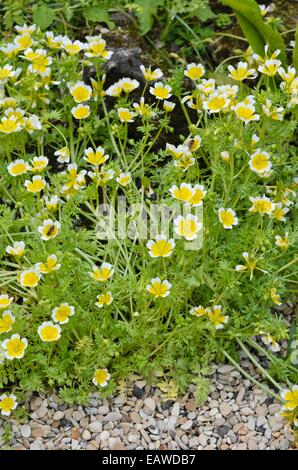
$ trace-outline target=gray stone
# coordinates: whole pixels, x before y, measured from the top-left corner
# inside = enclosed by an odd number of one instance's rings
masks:
[[[30,437],[31,433],[31,429],[30,425],[26,424],[25,424],[21,426],[20,431],[23,438],[27,438]]]

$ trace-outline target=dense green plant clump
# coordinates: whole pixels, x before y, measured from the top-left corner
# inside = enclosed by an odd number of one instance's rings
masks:
[[[298,79],[294,67],[282,67],[278,51],[270,51],[266,45],[262,56],[246,52],[244,61],[229,67],[214,79],[202,65],[193,63],[177,68],[166,79],[160,69],[141,66],[142,81],[127,77],[106,85],[105,64],[113,54],[100,36],[88,36],[80,41],[25,25],[1,43],[0,192],[0,259],[0,387],[21,397],[23,391],[41,391],[56,386],[64,400],[85,401],[91,387],[99,387],[103,396],[110,394],[119,382],[135,371],[152,382],[162,381],[164,376],[182,392],[191,381],[198,384],[198,398],[204,399],[209,363],[225,357],[237,362],[238,349],[252,346],[262,351],[271,365],[270,373],[262,369],[271,383],[286,382],[290,388],[297,379],[297,370],[281,346],[295,339],[295,324],[290,327],[281,314],[271,309],[293,298],[297,286],[297,230],[294,225],[297,164],[294,141],[297,112]],[[154,205],[171,207],[174,203],[181,211],[180,215],[169,215],[167,222],[159,222],[156,233],[140,239],[137,235],[139,226]],[[124,237],[109,236],[103,207],[114,208],[119,223],[118,204],[125,196],[127,207],[138,208],[127,212],[123,223],[130,233]],[[7,415],[13,409],[15,397],[4,394],[0,406]],[[286,391],[289,403],[295,400],[295,389]],[[291,419],[295,419],[295,407],[288,408]]]

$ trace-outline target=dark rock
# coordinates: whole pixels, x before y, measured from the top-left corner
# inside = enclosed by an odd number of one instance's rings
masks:
[[[223,437],[227,434],[230,429],[230,427],[225,425],[223,425],[217,428],[217,433],[218,431],[219,436]]]
[[[256,429],[257,432],[263,434],[265,433],[265,429],[266,430],[264,426],[257,426]]]
[[[107,62],[106,67],[106,86],[109,86],[109,84],[114,83],[120,79],[124,77],[129,77],[137,80],[144,84],[144,80],[143,75],[140,69],[141,63],[141,49],[137,47],[133,48],[119,48],[114,50],[111,59]]]
[[[139,399],[142,399],[145,393],[145,391],[143,389],[139,387],[135,384],[134,383],[133,394],[134,396]]]
[[[174,403],[174,401],[172,400],[168,400],[164,402],[163,402],[161,406],[162,409],[165,410],[166,410],[172,407]]]

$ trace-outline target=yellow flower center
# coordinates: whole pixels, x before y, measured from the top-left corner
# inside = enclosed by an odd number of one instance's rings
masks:
[[[31,271],[29,272],[24,274],[22,278],[22,285],[26,287],[33,287],[38,283],[39,279],[39,275],[33,271]]]
[[[9,340],[6,347],[8,353],[11,358],[18,358],[22,356],[26,346],[20,339],[16,338]]]
[[[178,233],[186,238],[193,238],[196,233],[197,233],[199,229],[198,225],[196,221],[191,219],[182,219],[178,224],[177,231]]]
[[[149,292],[155,296],[158,297],[162,297],[167,293],[168,289],[168,287],[160,282],[154,282],[150,288]]]
[[[192,198],[193,194],[193,190],[192,192],[191,188],[185,187],[181,187],[174,190],[173,194],[176,199],[183,201],[188,201]]]
[[[60,322],[62,321],[63,323],[66,319],[67,320],[71,313],[71,310],[69,306],[63,306],[63,305],[59,307],[58,308],[55,313],[55,315],[56,321]]]
[[[43,327],[41,331],[41,336],[44,341],[48,341],[49,342],[57,340],[59,336],[59,333],[56,327],[54,326],[48,325],[44,327]]]
[[[204,73],[204,70],[200,67],[191,67],[187,72],[187,76],[192,79],[198,79],[202,77]]]
[[[26,165],[23,163],[17,163],[12,166],[10,170],[11,174],[16,175],[14,176],[20,175],[26,172],[27,170]]]
[[[98,384],[102,384],[105,383],[108,377],[108,373],[105,370],[101,369],[103,370],[97,370],[95,373],[95,379]]]
[[[250,119],[253,115],[254,111],[251,109],[245,106],[239,106],[236,110],[236,115],[237,113],[238,117],[245,119]]]
[[[18,128],[18,124],[16,120],[14,119],[8,119],[3,121],[2,121],[0,125],[0,132],[6,133],[10,133],[16,131]]]
[[[230,226],[233,224],[234,220],[234,216],[228,211],[223,211],[222,213],[221,211],[220,217],[223,224],[223,225]]]
[[[213,97],[208,103],[208,105],[209,109],[214,111],[217,110],[222,109],[226,104],[226,98],[222,96],[215,96],[217,97]]]
[[[259,171],[264,170],[268,167],[268,158],[266,155],[259,153],[261,154],[256,154],[252,159],[252,164],[255,169]]]
[[[89,90],[89,89],[83,86],[79,86],[75,88],[71,93],[73,97],[76,102],[80,102],[89,100],[91,94]]]
[[[164,257],[170,254],[172,250],[172,247],[169,241],[165,240],[158,240],[152,245],[151,250],[154,256],[160,257]]]
[[[169,90],[163,87],[156,87],[154,90],[155,96],[159,98],[164,99],[168,97],[169,95]]]
[[[11,411],[13,408],[15,404],[15,401],[10,397],[4,397],[0,402],[0,409],[7,413]]]

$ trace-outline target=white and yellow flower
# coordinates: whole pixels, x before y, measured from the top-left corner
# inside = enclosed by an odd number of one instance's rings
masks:
[[[34,175],[36,176],[33,176],[32,180],[26,180],[24,184],[28,192],[37,193],[38,193],[44,189],[46,185],[46,180],[39,175]]]
[[[205,73],[205,70],[202,64],[198,63],[192,63],[188,64],[185,71],[184,70],[184,75],[192,80],[197,80],[201,78]]]
[[[249,70],[248,65],[250,65],[246,62],[239,62],[236,69],[231,65],[228,66],[229,74],[228,76],[232,78],[237,81],[241,82],[246,79],[255,79],[257,75],[257,73],[255,69],[254,68],[250,68]]]
[[[257,114],[255,114],[255,109],[253,97],[248,96],[244,101],[238,103],[234,106],[231,108],[235,113],[238,118],[246,124],[253,121],[258,121],[261,117]]]
[[[26,349],[28,345],[28,342],[26,338],[21,338],[19,334],[14,334],[10,337],[12,338],[7,339],[2,342],[2,347],[5,351],[5,358],[9,360],[18,359],[19,359],[23,358]]]
[[[68,147],[64,147],[60,149],[56,151],[55,151],[54,155],[58,157],[57,160],[60,163],[69,163],[70,159],[70,152]]]
[[[56,195],[52,195],[50,198],[46,196],[44,197],[44,201],[46,206],[49,211],[54,211],[57,209],[59,201],[60,201],[59,197]]]
[[[193,153],[195,152],[201,147],[202,139],[199,135],[195,135],[194,137],[189,140],[188,140],[183,144],[186,146],[187,146],[190,152]]]
[[[161,257],[170,257],[175,247],[175,243],[173,239],[167,239],[165,235],[157,235],[156,239],[155,241],[151,240],[148,241],[146,245],[149,251],[149,255],[154,258]]]
[[[187,240],[189,241],[193,240],[197,238],[198,234],[202,227],[202,223],[198,221],[198,217],[196,215],[188,214],[184,217],[180,215],[174,219],[173,224],[174,222],[174,232],[183,237]]]
[[[44,49],[37,49],[34,51],[30,48],[29,48],[25,50],[24,54],[24,58],[31,62],[31,63],[28,68],[29,71],[33,73],[37,73],[41,75],[42,74],[46,72],[48,66],[49,67],[52,63],[52,57],[48,56],[47,55],[47,51]]]
[[[40,262],[35,265],[37,270],[42,274],[47,274],[60,269],[61,265],[58,261],[57,256],[54,254],[51,255],[47,257],[47,261],[44,263]]]
[[[10,416],[11,412],[17,408],[18,404],[16,396],[14,394],[6,395],[8,394],[3,394],[1,395],[0,396],[0,406],[1,414],[4,416]]]
[[[119,81],[113,84],[108,88],[105,91],[105,93],[107,96],[118,97],[121,95],[122,91],[122,84],[120,80]]]
[[[208,309],[208,315],[209,319],[214,325],[216,330],[221,329],[222,329],[229,319],[229,316],[227,316],[223,315],[222,310],[222,306],[218,305],[215,305],[212,309]]]
[[[258,66],[258,71],[261,72],[261,73],[271,77],[274,77],[278,71],[281,65],[281,61],[276,59],[267,59],[269,60],[265,60],[264,63]]]
[[[178,145],[177,147],[172,144],[167,143],[166,146],[166,151],[176,160],[178,160],[182,158],[183,157],[192,155],[188,147],[184,145]]]
[[[153,85],[155,86],[150,87],[149,92],[156,98],[160,100],[168,100],[172,95],[171,93],[172,89],[170,86],[165,84],[161,82],[157,82]]]
[[[173,198],[174,198],[180,201],[185,202],[189,201],[194,195],[194,189],[193,189],[191,184],[183,182],[184,183],[181,183],[179,187],[173,184],[169,190],[169,191]]]
[[[107,386],[111,376],[110,375],[107,369],[97,369],[94,374],[92,381],[96,386],[104,387]]]
[[[119,175],[116,179],[117,183],[124,187],[128,186],[131,182],[132,180],[131,173],[127,172],[123,172],[119,174]]]
[[[178,167],[178,168],[182,169],[183,172],[187,171],[188,169],[189,168],[195,164],[195,158],[192,157],[188,155],[185,155],[183,156],[177,160],[174,161],[174,166]]]
[[[28,117],[24,117],[22,121],[23,129],[29,133],[30,134],[31,134],[36,130],[40,130],[42,129],[42,125],[37,115],[33,114],[32,115]]]
[[[107,182],[113,179],[115,173],[113,169],[108,169],[104,166],[103,165],[99,171],[97,168],[95,172],[89,171],[88,170],[88,174],[93,181],[99,186],[103,186],[107,184]]]
[[[43,342],[51,342],[59,340],[61,336],[61,327],[58,325],[50,321],[51,322],[43,322],[38,328],[37,332]]]
[[[12,65],[6,64],[5,66],[1,67],[0,68],[0,81],[2,84],[6,83],[9,79],[14,77],[15,73],[15,72]]]
[[[199,305],[199,306],[191,308],[189,313],[193,316],[200,317],[204,316],[208,313],[208,309],[204,308],[203,306]]]
[[[217,91],[215,91],[215,92],[209,95],[207,99],[203,101],[203,109],[205,109],[208,113],[212,114],[214,113],[218,113],[228,107],[230,102],[230,98],[229,100],[226,95],[221,93]]]
[[[85,48],[86,52],[85,51],[85,56],[89,58],[99,57],[108,60],[110,59],[113,53],[114,52],[106,50],[106,42],[100,35],[98,36],[87,36],[86,38],[88,42]]]
[[[133,103],[133,106],[135,110],[138,115],[144,118],[151,118],[157,115],[156,114],[155,112],[154,112],[149,104],[145,103],[145,98],[143,97],[140,98],[140,103]]]
[[[80,41],[78,40],[72,41],[68,38],[66,36],[63,40],[62,45],[63,49],[70,55],[72,56],[77,54],[82,50],[84,50],[84,44]]]
[[[265,333],[261,331],[258,333],[261,335],[261,339],[264,344],[273,352],[279,352],[281,348],[279,344],[275,339],[270,333]]]
[[[15,26],[15,30],[20,34],[29,34],[31,35],[36,31],[37,27],[35,24],[29,25],[28,26],[25,22],[22,27],[17,25]]]
[[[51,49],[60,49],[64,40],[66,39],[66,37],[61,35],[55,36],[54,37],[54,33],[51,31],[47,31],[46,34],[46,45]]]
[[[238,224],[238,219],[234,210],[230,208],[224,209],[226,208],[222,208],[218,209],[218,216],[220,221],[225,229],[231,229]]]
[[[25,243],[22,241],[15,241],[12,246],[10,245],[6,247],[6,253],[16,257],[21,257],[24,255],[25,251]]]
[[[1,294],[0,297],[0,309],[4,309],[8,307],[12,303],[13,299],[13,297],[9,297],[8,294]]]
[[[83,81],[79,81],[72,85],[69,85],[70,94],[71,94],[75,102],[78,103],[84,102],[89,100],[91,96],[92,92],[92,88],[88,85],[86,85]]]
[[[0,318],[0,334],[7,333],[11,331],[12,329],[12,325],[13,325],[15,321],[15,317],[14,316],[11,312],[10,310],[4,310]]]
[[[277,305],[281,305],[282,303],[280,296],[277,292],[277,289],[275,288],[270,288],[269,295],[270,293],[270,299]]]
[[[23,287],[28,287],[32,288],[37,286],[41,278],[41,275],[35,265],[34,268],[27,269],[21,272],[18,278],[20,283]]]
[[[0,126],[0,132],[7,134],[13,133],[14,132],[18,132],[22,129],[20,120],[12,116],[13,117],[8,118],[7,116],[3,116],[1,119]]]
[[[147,68],[146,69],[144,65],[141,65],[140,68],[143,75],[146,81],[152,81],[160,79],[163,75],[162,71],[158,68],[153,71],[152,72],[151,67]]]
[[[31,160],[30,164],[31,162],[30,170],[33,172],[40,172],[44,170],[47,166],[49,162],[49,160],[48,158],[44,156],[39,156],[41,157],[35,157]]]
[[[109,159],[109,155],[105,154],[105,150],[100,146],[99,146],[94,150],[90,147],[85,150],[84,152],[86,156],[84,158],[87,162],[93,165],[98,166],[104,163]]]
[[[67,303],[62,303],[57,307],[52,310],[52,313],[51,318],[56,322],[60,324],[65,324],[69,322],[69,317],[73,316],[75,313],[75,307],[71,306]]]
[[[92,267],[93,271],[88,273],[95,281],[104,282],[108,280],[113,276],[114,272],[113,266],[109,263],[105,262],[103,262],[100,267],[94,266]]]
[[[136,79],[132,79],[128,77],[123,77],[125,78],[121,78],[119,82],[121,85],[122,91],[125,93],[130,93],[137,88],[138,88],[140,84],[139,83]]]
[[[281,396],[284,401],[283,410],[289,411],[293,411],[298,408],[298,385],[294,385],[291,390],[287,389],[285,389],[281,392]]]
[[[89,105],[83,104],[85,105],[79,104],[78,105],[72,108],[71,111],[71,112],[75,119],[81,120],[82,119],[86,119],[90,114],[90,109]]]
[[[288,232],[285,232],[285,234],[283,237],[279,235],[276,235],[275,238],[275,242],[276,246],[277,246],[283,250],[285,250],[288,248],[289,244],[289,236]]]
[[[8,165],[7,168],[8,171],[11,176],[18,176],[24,174],[28,171],[30,170],[30,165],[22,159],[18,159]]]
[[[198,85],[197,86],[198,90],[202,92],[205,96],[207,96],[211,94],[215,91],[215,80],[213,79],[202,79],[202,82]]]
[[[135,113],[129,110],[128,108],[121,107],[117,109],[118,116],[121,122],[124,123],[129,123],[134,121],[134,119]]]
[[[275,203],[274,209],[270,215],[273,218],[278,221],[286,221],[286,218],[284,217],[289,211],[290,210],[286,207],[283,207],[282,203]]]
[[[107,292],[102,294],[99,294],[97,297],[97,301],[95,304],[98,308],[102,308],[105,305],[109,305],[112,303],[113,299],[113,297],[110,291]]]
[[[42,225],[38,227],[38,231],[41,235],[42,240],[49,240],[55,238],[60,232],[61,224],[57,221],[53,221],[52,219],[48,219],[43,221]]]
[[[163,280],[163,281],[158,277],[150,279],[150,284],[146,285],[146,290],[151,294],[153,295],[155,299],[160,297],[164,298],[170,295],[170,292],[172,285],[168,280]]]
[[[266,103],[262,105],[262,110],[265,115],[273,120],[278,121],[282,121],[283,119],[284,108],[282,107],[274,107],[270,99],[266,99]]]
[[[17,53],[20,51],[26,50],[31,48],[35,43],[36,42],[32,39],[31,34],[27,33],[25,33],[23,34],[17,35],[14,39],[14,44],[17,49],[16,52]]]
[[[168,113],[173,111],[176,105],[176,104],[167,100],[164,100],[163,103],[163,107],[164,111]]]
[[[270,156],[268,152],[258,149],[252,154],[251,154],[249,162],[249,166],[252,171],[259,175],[263,175],[265,173],[269,173],[272,167],[272,164],[270,160]]]
[[[187,202],[187,204],[191,204],[194,207],[198,207],[202,205],[203,204],[203,200],[207,193],[203,185],[197,184],[193,187],[194,194]]]
[[[249,199],[252,203],[252,205],[249,209],[250,212],[264,214],[268,214],[268,215],[272,213],[275,207],[275,205],[269,198],[264,195],[261,197],[256,197],[250,196]]]
[[[228,151],[222,151],[220,154],[221,157],[224,162],[228,163],[230,160],[230,155]]]

